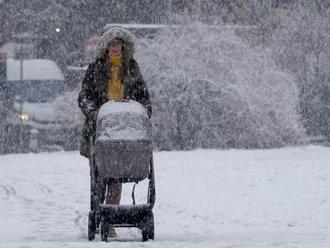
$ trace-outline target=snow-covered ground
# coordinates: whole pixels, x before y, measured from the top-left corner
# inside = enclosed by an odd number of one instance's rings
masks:
[[[98,236],[94,242],[87,241],[87,215],[89,207],[89,170],[87,160],[79,156],[77,152],[65,152],[34,154],[21,154],[0,156],[0,247],[46,248],[51,247],[136,247],[217,247],[258,248],[262,247],[311,248],[330,247],[330,148],[314,146],[265,150],[200,150],[188,152],[158,152],[154,154],[156,178],[157,201],[154,209],[155,221],[155,240],[144,243],[140,242],[140,231],[136,229],[120,229],[114,244],[101,242]],[[138,184],[137,197],[140,202],[145,199],[146,183]],[[125,185],[123,202],[131,202],[130,195],[131,185]]]

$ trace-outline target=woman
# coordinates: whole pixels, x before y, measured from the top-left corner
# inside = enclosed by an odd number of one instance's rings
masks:
[[[133,58],[134,50],[133,38],[130,32],[121,28],[117,27],[105,32],[101,38],[96,50],[96,60],[89,65],[85,76],[82,82],[81,90],[78,99],[78,104],[86,118],[82,132],[82,136],[80,148],[81,155],[90,158],[88,123],[91,121],[95,122],[98,111],[103,104],[108,101],[115,101],[134,100],[141,103],[148,110],[149,118],[151,115],[151,105],[147,88],[140,71],[138,64]],[[101,202],[106,201],[106,204],[120,204],[122,185],[119,183],[109,183],[107,195],[105,197],[105,189],[102,182],[97,182],[97,191]],[[113,228],[109,228],[108,236],[116,236],[115,232]]]

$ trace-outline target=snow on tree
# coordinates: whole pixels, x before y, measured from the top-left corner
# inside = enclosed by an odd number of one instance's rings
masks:
[[[330,7],[321,9],[317,6],[312,5],[308,7],[304,6],[295,6],[294,8],[282,9],[278,9],[273,15],[271,19],[264,23],[264,26],[272,26],[276,28],[271,31],[271,37],[267,45],[272,49],[276,63],[283,69],[293,74],[298,85],[300,100],[300,107],[303,125],[307,128],[307,133],[311,136],[323,136],[330,140],[330,114],[329,110],[330,106],[330,43]]]
[[[153,120],[154,126],[154,135],[157,146],[162,149],[181,149],[221,147],[264,148],[298,143],[304,136],[304,131],[299,122],[299,116],[297,111],[298,97],[298,90],[294,80],[290,75],[279,70],[272,59],[270,51],[262,47],[251,47],[236,34],[235,27],[217,26],[208,26],[196,22],[189,25],[173,26],[163,29],[158,37],[147,42],[139,41],[137,55],[145,77],[150,89],[154,108]]]

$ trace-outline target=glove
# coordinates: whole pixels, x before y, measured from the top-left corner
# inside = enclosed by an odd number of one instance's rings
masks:
[[[90,111],[88,115],[88,119],[93,120],[95,121],[97,117],[98,111],[94,110],[93,110],[91,111]]]
[[[94,121],[90,119],[89,119],[87,123],[87,130],[88,136],[90,136],[94,135]]]
[[[90,119],[95,120],[97,115],[97,110],[92,102],[88,101],[85,99],[83,99],[80,103],[79,101],[79,105],[82,111],[88,119]]]

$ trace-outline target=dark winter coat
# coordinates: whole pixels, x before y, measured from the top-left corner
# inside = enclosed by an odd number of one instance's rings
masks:
[[[104,103],[108,101],[107,97],[108,83],[111,78],[111,72],[110,67],[107,63],[105,57],[102,57],[89,65],[85,77],[84,77],[78,99],[79,106],[88,119],[93,117],[94,115]],[[130,59],[127,63],[123,63],[121,68],[124,90],[124,99],[129,100],[135,100],[145,106],[151,116],[151,105],[148,91],[138,65],[134,59]]]

